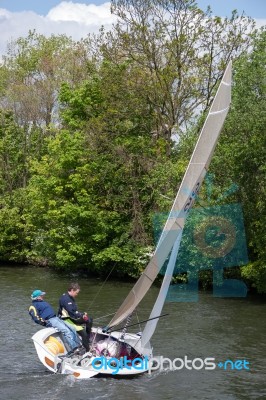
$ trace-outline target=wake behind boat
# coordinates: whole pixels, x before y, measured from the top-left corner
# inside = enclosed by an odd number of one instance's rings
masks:
[[[230,106],[231,96],[231,62],[229,62],[201,132],[183,179],[154,253],[144,271],[106,328],[93,328],[91,335],[91,351],[83,355],[71,354],[60,332],[53,328],[45,328],[39,331],[32,337],[39,359],[50,371],[63,374],[70,374],[79,379],[88,378],[101,374],[112,376],[116,375],[125,377],[144,373],[150,370],[154,359],[150,342],[156,328],[166,297],[173,273],[186,219],[198,193],[208,169],[217,141]],[[127,332],[132,314],[151,286],[169,255],[170,257],[160,291],[142,334],[129,333]],[[122,331],[114,327],[118,327],[121,323],[125,323]]]

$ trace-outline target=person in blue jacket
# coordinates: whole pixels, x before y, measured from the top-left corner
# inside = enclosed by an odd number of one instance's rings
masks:
[[[76,296],[80,293],[80,287],[78,283],[71,283],[68,288],[68,292],[63,294],[59,300],[59,305],[58,316],[66,321],[66,323],[73,323],[82,339],[82,343],[86,350],[86,351],[90,351],[90,336],[92,327],[93,319],[88,316],[86,312],[80,312],[75,301]]]
[[[51,327],[56,328],[61,331],[65,338],[67,343],[72,351],[79,348],[80,341],[77,335],[76,330],[70,327],[57,317],[55,312],[51,305],[43,299],[46,293],[40,290],[34,290],[31,295],[32,304],[29,308],[29,313],[34,322],[40,325],[47,327]]]

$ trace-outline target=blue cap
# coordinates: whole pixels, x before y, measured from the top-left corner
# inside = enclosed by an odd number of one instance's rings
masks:
[[[34,290],[31,295],[31,299],[33,300],[39,298],[37,297],[42,296],[46,294],[47,293],[40,290]]]

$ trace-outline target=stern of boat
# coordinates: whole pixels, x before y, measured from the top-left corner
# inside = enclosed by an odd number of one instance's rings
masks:
[[[35,333],[32,337],[35,347],[38,356],[43,365],[52,372],[56,372],[57,368],[57,364],[59,361],[58,357],[61,356],[66,355],[68,351],[65,344],[59,331],[53,328],[44,328]]]

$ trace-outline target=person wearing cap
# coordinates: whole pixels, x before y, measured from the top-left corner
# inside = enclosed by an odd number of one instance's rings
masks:
[[[62,295],[59,300],[59,305],[58,316],[62,319],[68,324],[72,324],[75,328],[82,339],[82,343],[86,350],[86,351],[90,351],[90,337],[92,326],[93,321],[92,317],[89,317],[86,312],[80,312],[77,305],[75,301],[76,296],[80,293],[80,287],[78,283],[71,283],[68,288],[68,292]]]
[[[50,304],[43,299],[46,293],[38,289],[33,291],[31,295],[32,304],[29,308],[29,313],[34,322],[40,325],[47,327],[51,327],[56,328],[61,331],[65,338],[67,343],[69,346],[71,351],[78,348],[80,342],[75,329],[72,328],[64,323],[61,319],[57,317],[54,310]]]

